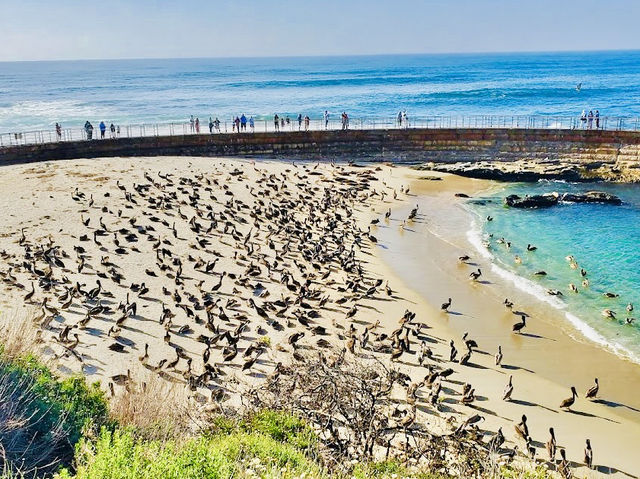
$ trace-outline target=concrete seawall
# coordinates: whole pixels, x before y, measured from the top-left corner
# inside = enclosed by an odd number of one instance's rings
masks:
[[[544,129],[390,129],[382,130],[320,131],[242,134],[229,134],[144,137],[109,140],[77,141],[6,147],[0,149],[0,164],[19,163],[48,160],[126,156],[242,156],[303,158],[376,159],[387,161],[451,163],[459,162],[535,160],[552,159],[587,165],[597,163],[640,165],[640,131],[555,130]]]

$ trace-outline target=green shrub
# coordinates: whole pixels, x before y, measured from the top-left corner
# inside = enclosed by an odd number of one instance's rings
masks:
[[[57,479],[157,479],[208,479],[250,476],[253,472],[260,477],[296,477],[304,473],[306,477],[322,477],[319,466],[306,457],[304,453],[289,444],[279,442],[265,434],[239,431],[229,434],[219,434],[187,440],[179,444],[175,441],[146,441],[137,439],[131,430],[118,430],[112,432],[104,428],[96,442],[81,441],[78,446],[75,476],[65,470],[58,475]]]
[[[75,445],[89,428],[110,425],[106,400],[97,385],[88,386],[82,377],[73,377],[58,381],[47,367],[38,362],[34,357],[14,359],[0,357],[0,442],[3,446],[6,459],[5,469],[14,472],[21,471],[28,477],[47,473],[56,469],[60,463],[69,464],[72,459]]]

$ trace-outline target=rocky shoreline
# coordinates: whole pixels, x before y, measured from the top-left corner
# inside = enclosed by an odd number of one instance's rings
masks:
[[[619,197],[605,192],[597,191],[589,191],[585,193],[563,193],[561,194],[556,192],[539,195],[527,195],[523,197],[514,194],[508,196],[504,199],[504,203],[508,206],[516,208],[546,208],[554,206],[560,203],[594,203],[616,205],[621,205],[622,201]]]
[[[530,160],[498,161],[456,162],[452,163],[434,162],[424,163],[416,168],[423,170],[427,170],[454,174],[466,177],[511,182],[535,182],[542,179],[551,180],[561,180],[573,182],[597,182],[636,183],[640,182],[640,169],[638,164],[630,162],[577,162],[569,160],[532,159]]]

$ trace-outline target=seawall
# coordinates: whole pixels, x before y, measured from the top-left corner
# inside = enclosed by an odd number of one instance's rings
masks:
[[[559,162],[593,170],[603,166],[633,168],[640,167],[640,131],[524,129],[372,129],[368,130],[289,132],[271,133],[162,136],[50,143],[0,148],[0,164],[19,163],[48,160],[126,156],[239,156],[344,159],[367,159],[440,165],[451,168],[452,164],[529,162],[540,164]]]

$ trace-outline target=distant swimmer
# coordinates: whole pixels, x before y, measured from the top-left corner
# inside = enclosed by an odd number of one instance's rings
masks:
[[[580,91],[581,91],[582,86],[582,82],[581,82],[577,84],[575,88],[577,89],[575,90],[579,92]]]

